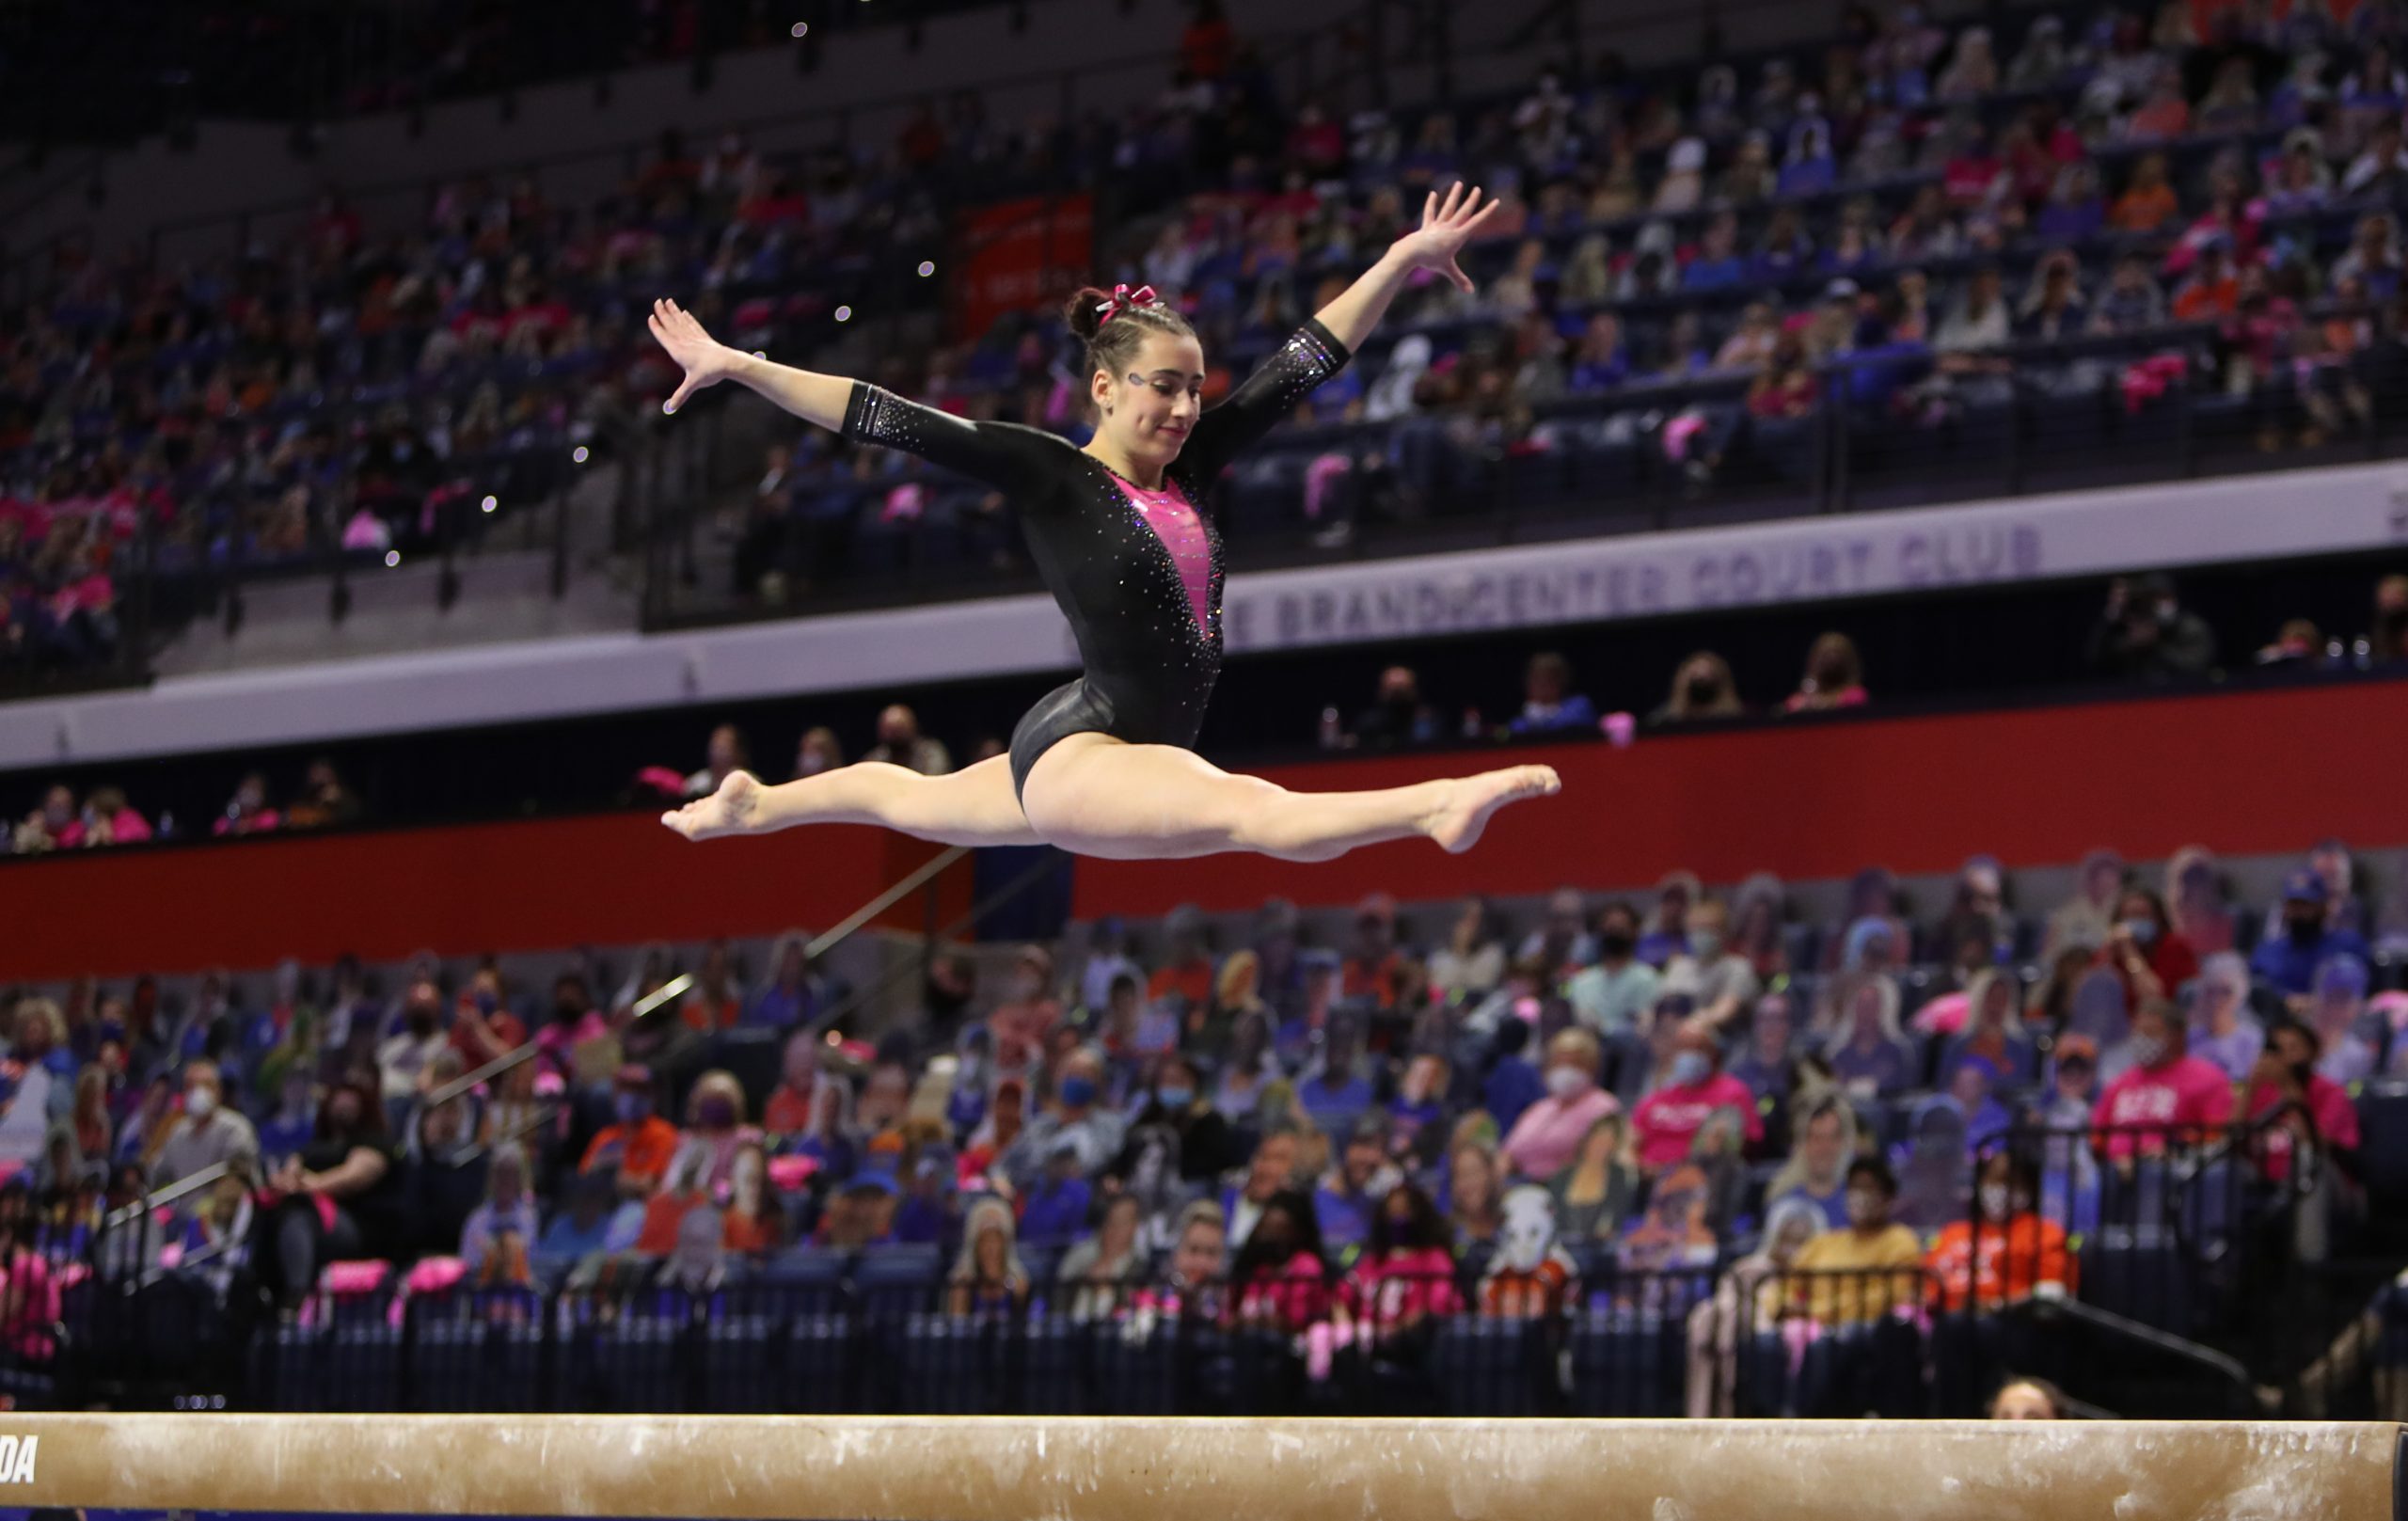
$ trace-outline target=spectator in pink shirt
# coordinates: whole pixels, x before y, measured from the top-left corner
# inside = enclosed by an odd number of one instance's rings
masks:
[[[130,806],[122,790],[111,784],[96,787],[87,800],[85,809],[56,838],[61,848],[92,848],[144,843],[153,838],[150,825]]]
[[[2129,1046],[2133,1064],[2102,1092],[2093,1116],[2099,1149],[2110,1159],[2126,1162],[2135,1154],[2160,1154],[2172,1144],[2199,1144],[2210,1138],[2199,1131],[2226,1123],[2233,1117],[2233,1085],[2219,1068],[2186,1054],[2184,1024],[2171,1006],[2161,1000],[2145,1005],[2132,1022]]]
[[[243,778],[229,804],[225,815],[215,821],[214,832],[219,835],[272,832],[281,827],[281,816],[267,801],[265,778],[255,770]]]
[[[2321,1148],[2340,1161],[2344,1173],[2353,1172],[2361,1140],[2358,1115],[2345,1088],[2316,1070],[2321,1045],[2315,1029],[2302,1022],[2283,1019],[2269,1029],[2266,1046],[2255,1064],[2248,1096],[2247,1116],[2254,1121],[2280,1112],[2279,1119],[2264,1133],[2262,1165],[2268,1178],[2280,1181],[2290,1175],[2293,1151],[2302,1144]]]
[[[1717,1110],[1736,1110],[1748,1143],[1760,1143],[1764,1130],[1752,1092],[1744,1083],[1720,1070],[1721,1048],[1712,1032],[1694,1024],[1684,1027],[1675,1038],[1669,1082],[1640,1102],[1634,1119],[1639,1164],[1650,1177],[1687,1158],[1694,1137]]]
[[[1534,1182],[1546,1183],[1573,1161],[1584,1137],[1598,1119],[1620,1112],[1619,1101],[1597,1085],[1603,1052],[1593,1035],[1577,1026],[1560,1032],[1547,1043],[1543,1076],[1548,1093],[1523,1113],[1499,1149],[1518,1174]]]

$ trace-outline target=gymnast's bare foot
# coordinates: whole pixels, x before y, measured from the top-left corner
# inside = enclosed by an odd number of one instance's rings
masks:
[[[763,787],[749,771],[730,771],[714,793],[662,815],[661,823],[692,840],[703,840],[754,832]]]
[[[1464,853],[1478,842],[1491,815],[1505,804],[1530,797],[1551,795],[1560,790],[1559,774],[1550,767],[1527,764],[1450,781],[1445,796],[1425,825],[1425,832],[1449,853]]]

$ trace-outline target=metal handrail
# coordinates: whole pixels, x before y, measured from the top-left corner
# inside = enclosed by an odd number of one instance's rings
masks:
[[[104,1216],[103,1223],[103,1230],[133,1223],[158,1207],[173,1203],[229,1176],[231,1170],[230,1163],[220,1162],[207,1166],[180,1180],[166,1188],[146,1194],[143,1198]]]

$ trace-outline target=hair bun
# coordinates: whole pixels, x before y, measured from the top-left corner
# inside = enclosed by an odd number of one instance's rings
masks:
[[[1101,325],[1104,307],[1112,300],[1112,293],[1096,287],[1085,286],[1069,296],[1063,309],[1064,318],[1070,333],[1084,342],[1092,341]]]

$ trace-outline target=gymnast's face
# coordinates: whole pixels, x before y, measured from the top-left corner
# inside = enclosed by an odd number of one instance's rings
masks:
[[[1131,460],[1162,468],[1176,459],[1200,415],[1204,367],[1201,346],[1194,337],[1150,332],[1136,353],[1116,374],[1099,369],[1092,382],[1103,431]]]

